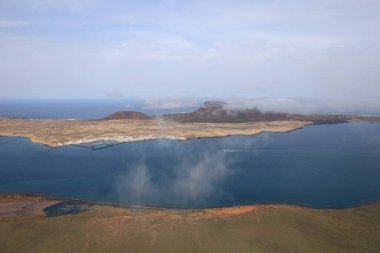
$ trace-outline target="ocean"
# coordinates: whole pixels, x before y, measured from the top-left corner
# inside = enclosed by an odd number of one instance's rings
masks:
[[[355,124],[313,125],[288,133],[267,133],[251,136],[234,136],[219,138],[211,138],[183,141],[155,140],[122,144],[103,149],[95,150],[73,146],[53,148],[32,142],[28,139],[15,137],[0,137],[0,192],[30,192],[57,196],[109,202],[137,206],[172,208],[198,208],[271,203],[282,203],[321,208],[338,208],[351,207],[380,200],[380,124]]]

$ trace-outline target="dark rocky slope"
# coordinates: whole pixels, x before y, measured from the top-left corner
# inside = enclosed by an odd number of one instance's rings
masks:
[[[380,123],[380,117],[372,116],[353,115],[331,114],[301,114],[278,112],[264,112],[256,108],[230,108],[226,103],[218,101],[206,101],[203,106],[193,112],[185,113],[166,114],[162,116],[150,116],[141,112],[127,111],[116,112],[102,119],[102,120],[125,119],[137,119],[141,120],[152,119],[156,117],[161,117],[164,119],[185,123],[233,123],[256,122],[268,121],[289,120],[311,121],[314,124],[326,124],[345,123],[353,121],[362,121],[376,123]]]

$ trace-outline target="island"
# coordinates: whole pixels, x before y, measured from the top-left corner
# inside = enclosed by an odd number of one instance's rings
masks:
[[[120,143],[158,139],[181,140],[210,137],[222,137],[232,135],[252,135],[264,132],[289,132],[313,124],[327,124],[361,122],[380,122],[380,117],[373,116],[349,115],[311,114],[307,115],[278,112],[263,112],[256,108],[247,109],[235,108],[230,108],[225,103],[217,101],[206,101],[204,105],[193,112],[170,114],[155,116],[148,115],[141,112],[126,111],[114,113],[101,119],[83,120],[42,120],[18,118],[0,117],[0,136],[13,136],[30,138],[34,142],[54,147],[100,142],[113,143]]]

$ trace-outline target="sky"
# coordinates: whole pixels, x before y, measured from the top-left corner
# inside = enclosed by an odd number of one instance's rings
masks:
[[[256,97],[272,99],[289,98],[333,99],[363,101],[367,99],[375,102],[380,96],[380,0],[305,0],[199,1],[159,1],[51,0],[0,0],[0,96],[85,97],[169,97],[173,96],[216,97]]]

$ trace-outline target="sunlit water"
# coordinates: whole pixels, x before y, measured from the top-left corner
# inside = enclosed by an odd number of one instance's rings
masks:
[[[28,139],[12,137],[0,137],[0,192],[31,192],[59,196],[120,203],[131,205],[179,208],[195,208],[238,205],[260,203],[281,203],[296,204],[317,207],[349,207],[380,200],[380,124],[339,124],[311,126],[289,133],[266,133],[254,136],[234,136],[222,138],[212,138],[184,141],[149,141],[123,144],[98,150],[75,147],[51,148],[39,144],[31,143]]]

